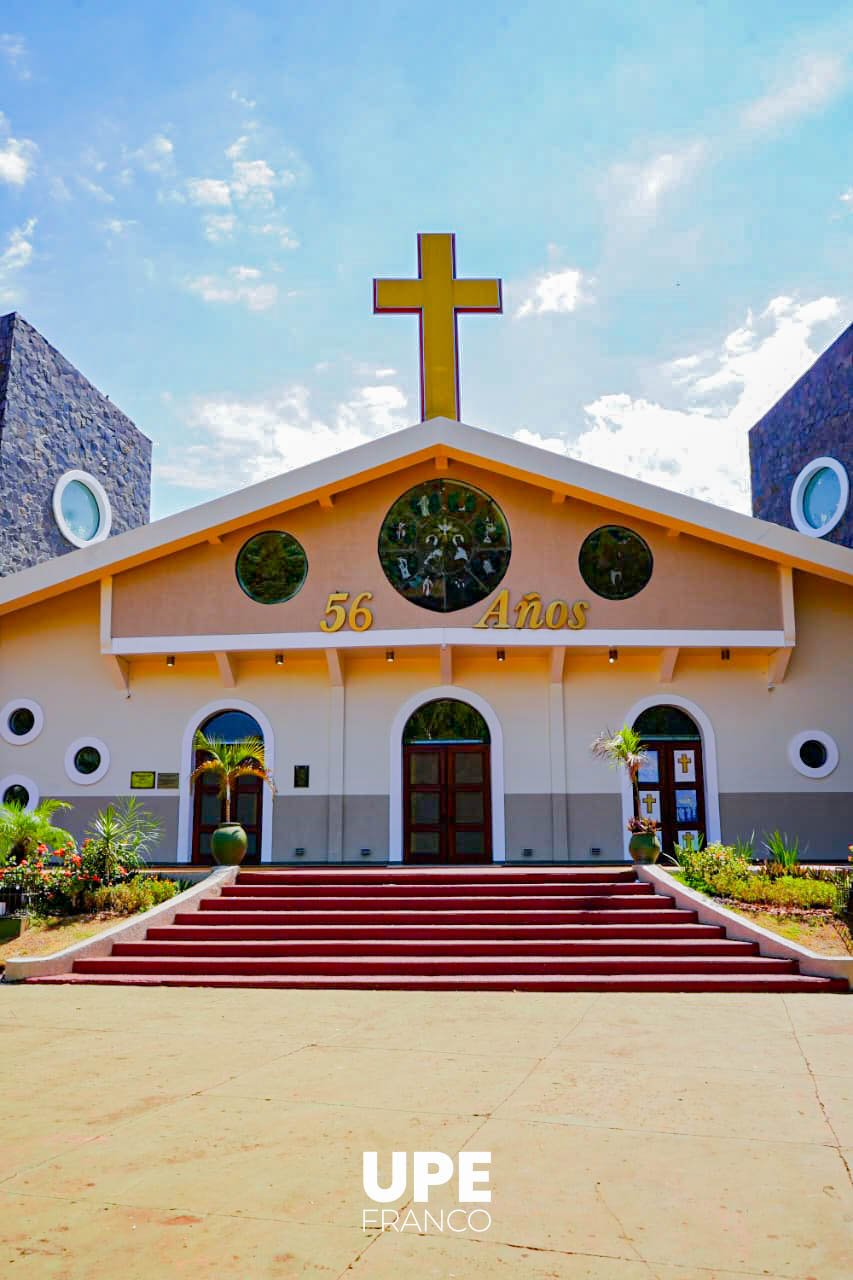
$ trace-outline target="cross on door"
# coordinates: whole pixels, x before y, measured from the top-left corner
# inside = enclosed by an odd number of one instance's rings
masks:
[[[654,809],[654,797],[650,794],[646,794],[643,798],[643,803],[646,808],[647,814],[651,815]]]
[[[683,752],[678,758],[678,762],[681,767],[681,771],[685,774],[688,773],[689,767],[691,763],[691,757],[688,756],[686,752]]]

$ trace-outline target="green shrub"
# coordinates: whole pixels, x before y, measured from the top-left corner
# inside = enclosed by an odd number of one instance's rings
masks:
[[[778,829],[768,835],[763,844],[767,851],[766,874],[775,879],[781,876],[804,875],[806,870],[800,864],[799,837],[788,838],[787,833],[781,833]],[[802,852],[805,856],[807,846]]]
[[[772,881],[762,874],[752,876],[748,881],[734,886],[733,891],[727,895],[739,901],[789,907],[834,909],[836,898],[836,889],[832,883],[800,877],[782,876]]]
[[[172,880],[140,876],[135,876],[124,882],[111,885],[104,885],[84,895],[84,905],[90,910],[128,915],[147,910],[175,896],[177,887]]]
[[[728,894],[735,885],[750,878],[750,863],[748,857],[734,848],[720,843],[713,843],[703,848],[695,849],[685,846],[675,846],[675,853],[686,883],[692,888],[711,894]]]

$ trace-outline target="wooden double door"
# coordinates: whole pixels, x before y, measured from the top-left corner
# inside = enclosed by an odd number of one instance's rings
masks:
[[[675,845],[692,841],[695,848],[700,837],[704,840],[706,836],[703,763],[700,740],[656,740],[646,744],[645,749],[648,759],[638,774],[640,816],[652,818],[660,823],[661,848],[664,854],[671,854]]]
[[[430,743],[404,745],[404,861],[417,864],[465,863],[490,863],[492,859],[491,834],[490,745],[479,743]]]
[[[218,781],[213,774],[202,774],[195,783],[194,795],[192,863],[212,863],[210,838],[216,827],[225,820],[225,801],[219,794]],[[260,778],[248,776],[238,778],[232,791],[231,806],[231,820],[242,825],[247,833],[247,851],[243,863],[260,863],[260,855],[263,796],[263,784]],[[199,754],[196,764],[202,759]]]

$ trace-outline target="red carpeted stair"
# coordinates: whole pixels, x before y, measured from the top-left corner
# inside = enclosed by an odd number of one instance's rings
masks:
[[[197,912],[177,914],[172,925],[149,928],[144,941],[115,943],[109,957],[76,960],[71,973],[35,981],[113,984],[150,984],[242,987],[427,989],[434,990],[846,991],[846,981],[802,975],[795,961],[760,956],[756,944],[730,939],[721,926],[698,923],[696,912],[680,909],[650,884],[638,882],[632,869],[523,868],[447,868],[247,870],[218,897],[204,898]]]

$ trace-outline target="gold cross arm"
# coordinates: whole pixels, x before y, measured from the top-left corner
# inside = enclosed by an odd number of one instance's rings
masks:
[[[418,239],[418,275],[416,279],[374,279],[374,313],[415,313],[419,315],[421,365],[420,376],[421,400],[421,420],[442,416],[457,420],[460,416],[460,387],[457,321],[458,314],[473,312],[500,313],[502,309],[501,279],[456,279],[455,236],[451,234],[419,234]]]

